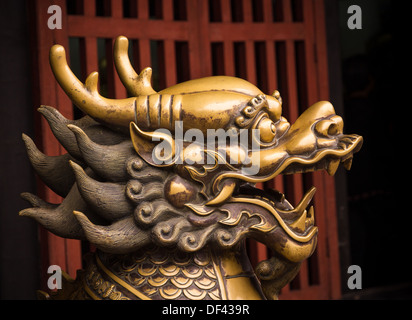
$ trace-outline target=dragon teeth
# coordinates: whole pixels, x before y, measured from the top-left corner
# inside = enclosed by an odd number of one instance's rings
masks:
[[[296,229],[300,232],[304,232],[306,228],[307,210],[304,210],[302,214],[297,220],[290,224],[290,227]]]
[[[326,169],[329,175],[333,176],[336,172],[338,168],[340,163],[343,163],[344,167],[346,170],[350,170],[352,165],[353,155],[351,154],[341,159],[331,160],[328,164]]]
[[[351,157],[349,158],[343,162],[343,164],[346,170],[350,170],[352,165],[353,157]]]
[[[327,170],[328,174],[332,176],[335,174],[339,166],[340,162],[340,160],[338,159],[334,160],[332,160],[328,163]]]
[[[307,217],[310,218],[314,218],[314,208],[312,205],[309,209],[309,211],[307,213]]]
[[[313,226],[315,223],[314,211],[314,207],[312,206],[311,206],[308,211],[307,214],[307,220],[308,226]]]

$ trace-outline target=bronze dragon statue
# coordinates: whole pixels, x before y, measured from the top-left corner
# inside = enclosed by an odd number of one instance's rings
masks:
[[[343,122],[329,102],[322,101],[311,106],[291,125],[282,115],[282,103],[279,91],[266,95],[249,82],[235,77],[217,76],[188,81],[157,92],[151,86],[151,68],[146,68],[138,75],[131,65],[128,55],[128,39],[120,37],[115,41],[114,58],[117,71],[131,98],[114,100],[102,97],[97,90],[98,73],[90,74],[83,85],[68,67],[63,46],[55,45],[50,50],[50,63],[57,81],[70,98],[86,115],[78,120],[67,120],[53,107],[41,106],[38,110],[47,120],[55,136],[66,150],[67,154],[51,157],[40,152],[28,136],[23,135],[31,163],[39,176],[52,190],[64,198],[60,205],[50,204],[29,193],[21,194],[33,207],[22,210],[19,215],[33,218],[54,234],[66,238],[87,240],[98,249],[89,255],[84,270],[79,271],[76,280],[67,279],[60,291],[42,294],[47,298],[117,300],[124,299],[276,299],[281,288],[295,277],[302,261],[310,256],[316,247],[318,230],[314,223],[314,206],[308,207],[316,188],[311,188],[294,208],[278,190],[258,190],[254,184],[267,181],[278,175],[326,169],[333,176],[341,162],[349,170],[353,155],[362,146],[362,136],[343,134]],[[274,256],[252,268],[245,249],[246,238],[253,238],[269,247]]]

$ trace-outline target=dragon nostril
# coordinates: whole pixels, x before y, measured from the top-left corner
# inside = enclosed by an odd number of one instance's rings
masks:
[[[259,123],[256,128],[259,130],[260,139],[262,142],[269,143],[273,141],[276,135],[276,127],[272,120],[268,118],[264,117]]]
[[[327,131],[327,134],[331,136],[336,135],[338,133],[338,129],[336,124],[334,123],[330,124],[330,125]]]
[[[279,102],[280,103],[282,104],[282,100],[280,94],[281,93],[277,90],[274,90],[273,94],[271,95],[276,98]]]
[[[315,126],[315,131],[319,134],[325,137],[334,136],[335,136],[342,133],[343,129],[343,122],[340,116],[335,116],[331,118],[319,121]]]
[[[274,123],[271,123],[271,124],[270,128],[273,134],[276,134],[276,128]]]
[[[315,131],[322,136],[327,137],[328,137],[329,133],[329,128],[332,123],[330,120],[320,120],[315,126]]]
[[[338,135],[343,133],[343,119],[339,116],[335,115],[329,120],[333,121],[333,124],[329,127],[328,132],[329,135]]]

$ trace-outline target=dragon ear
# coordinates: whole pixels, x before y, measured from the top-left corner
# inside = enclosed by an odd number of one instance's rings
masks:
[[[161,129],[151,132],[147,132],[140,129],[134,122],[130,122],[130,134],[134,149],[148,164],[158,167],[168,167],[173,165],[176,161],[176,145],[171,133],[166,129]]]

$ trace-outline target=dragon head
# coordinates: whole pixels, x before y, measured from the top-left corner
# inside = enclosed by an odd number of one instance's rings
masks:
[[[92,73],[83,84],[73,74],[67,64],[63,47],[57,45],[51,48],[50,61],[55,77],[72,101],[87,115],[79,120],[67,120],[52,107],[41,106],[40,111],[47,119],[54,133],[69,154],[57,157],[48,157],[42,154],[28,137],[24,136],[30,159],[41,178],[54,190],[65,198],[60,206],[48,204],[31,194],[23,195],[35,207],[21,211],[22,215],[31,216],[58,235],[70,238],[86,238],[103,251],[115,253],[131,252],[151,243],[164,246],[175,246],[185,251],[194,252],[208,245],[223,249],[231,248],[247,237],[252,237],[268,246],[278,255],[291,263],[298,263],[310,256],[316,247],[317,228],[314,224],[314,209],[308,206],[315,192],[315,187],[309,190],[294,208],[279,191],[257,189],[254,184],[267,181],[279,175],[325,169],[332,176],[341,162],[349,170],[353,155],[362,146],[362,136],[343,134],[343,122],[329,102],[317,102],[309,108],[291,125],[282,115],[282,101],[278,90],[267,96],[251,83],[234,77],[219,76],[187,81],[157,92],[151,86],[151,68],[144,69],[139,75],[133,70],[127,55],[128,39],[119,36],[115,44],[115,63],[119,75],[132,97],[118,100],[104,98],[97,91],[97,73]]]

